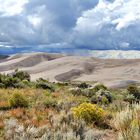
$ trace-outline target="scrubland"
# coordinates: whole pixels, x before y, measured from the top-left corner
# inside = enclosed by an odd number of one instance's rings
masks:
[[[9,75],[0,75],[0,135],[1,139],[12,140],[117,140],[140,140],[140,106],[139,102],[140,98],[140,90],[138,85],[131,85],[125,88],[121,89],[110,89],[105,86],[101,84],[94,83],[78,82],[52,83],[48,81],[41,78],[34,82],[30,81],[30,76],[28,73],[16,70],[13,74]]]

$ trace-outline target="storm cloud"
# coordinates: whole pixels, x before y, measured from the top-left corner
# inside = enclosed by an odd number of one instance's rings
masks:
[[[140,50],[140,44],[140,5],[139,0],[74,0],[60,0],[57,3],[56,0],[17,0],[0,0],[0,53],[8,52],[11,53],[29,51],[37,51],[68,52],[86,50],[111,50],[109,49],[118,50]]]

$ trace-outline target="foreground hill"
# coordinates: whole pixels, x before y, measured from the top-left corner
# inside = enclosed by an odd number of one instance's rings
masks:
[[[67,81],[71,80],[82,81],[96,81],[101,82],[110,87],[123,87],[129,84],[135,83],[139,83],[140,81],[140,59],[131,59],[133,60],[127,59],[100,59],[91,57],[69,56],[64,55],[60,54],[35,53],[25,53],[27,54],[22,53],[24,54],[19,54],[13,55],[0,61],[0,72],[3,73],[10,73],[17,68],[18,68],[31,74],[32,80],[34,80],[41,77],[47,79],[51,81]]]

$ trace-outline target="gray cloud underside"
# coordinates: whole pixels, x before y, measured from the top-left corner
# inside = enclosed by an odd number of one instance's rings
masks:
[[[140,5],[139,0],[87,0],[60,0],[57,3],[56,0],[19,0],[18,2],[15,0],[6,0],[7,2],[0,0],[1,5],[0,8],[0,52],[9,51],[16,52],[20,51],[33,50],[41,51],[50,50],[59,50],[63,51],[67,50],[101,50],[112,49],[119,50],[117,49],[130,50],[140,50],[140,11],[139,13]]]

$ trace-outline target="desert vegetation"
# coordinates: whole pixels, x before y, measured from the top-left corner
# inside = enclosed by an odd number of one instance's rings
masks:
[[[79,140],[140,140],[140,106],[139,102],[140,98],[140,91],[139,86],[131,85],[126,88],[122,89],[109,89],[105,86],[103,84],[82,82],[52,83],[48,81],[41,78],[33,82],[30,79],[30,75],[26,72],[17,70],[12,74],[0,74],[0,135],[1,139],[12,140]]]

